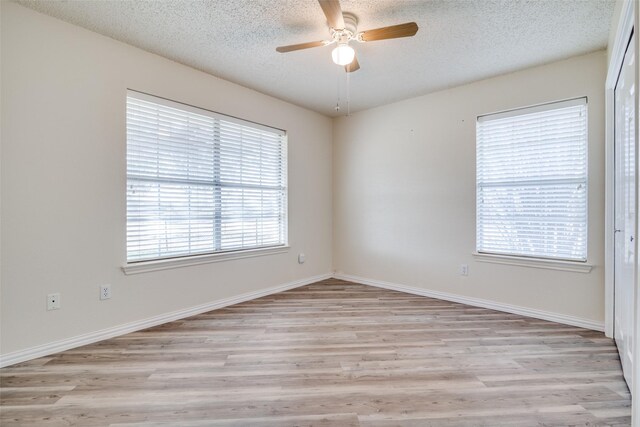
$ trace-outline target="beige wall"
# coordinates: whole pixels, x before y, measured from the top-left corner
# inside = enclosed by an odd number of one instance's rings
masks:
[[[604,190],[604,83],[606,71],[606,52],[595,53],[486,80],[358,113],[334,122],[334,166],[334,270],[345,274],[464,296],[477,298],[601,322],[604,315],[603,254]],[[588,96],[589,126],[589,238],[588,261],[596,267],[588,274],[475,262],[472,254],[475,249],[475,124],[477,115],[584,95]],[[459,264],[469,264],[469,277],[459,276]]]
[[[332,204],[332,123],[329,118],[211,76],[3,0],[1,18],[2,79],[1,216],[2,253],[1,290],[1,353],[8,353],[196,305],[331,272]],[[280,128],[289,132],[289,253],[126,276],[119,270],[125,259],[125,99],[127,87]],[[62,309],[46,312],[46,294],[61,292]],[[102,302],[98,300],[98,285],[112,283],[113,299]],[[297,264],[297,254],[303,250],[308,258],[304,265]]]

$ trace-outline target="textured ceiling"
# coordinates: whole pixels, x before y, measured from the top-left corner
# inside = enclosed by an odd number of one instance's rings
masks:
[[[219,0],[211,1],[167,0],[31,1],[21,0],[20,4],[242,85],[331,116],[346,114],[348,92],[352,112],[540,64],[605,48],[615,0],[342,0],[342,11],[355,13],[359,20],[358,30],[363,30],[412,21],[418,22],[420,29],[415,37],[354,45],[362,69],[349,75],[347,92],[347,74],[330,60],[331,46],[281,54],[275,51],[276,46],[327,39],[328,30],[324,16],[316,0]],[[339,98],[341,106],[339,114],[334,109]]]

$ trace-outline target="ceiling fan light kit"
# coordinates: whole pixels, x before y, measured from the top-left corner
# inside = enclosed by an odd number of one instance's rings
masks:
[[[332,54],[332,58],[334,63],[341,66],[345,66],[352,63],[355,57],[355,50],[347,44],[340,44],[335,48],[333,49]]]
[[[357,71],[360,67],[353,48],[349,45],[349,41],[364,42],[414,36],[418,30],[417,24],[413,22],[359,32],[357,30],[357,17],[350,13],[342,12],[339,0],[318,0],[325,15],[330,28],[331,40],[304,43],[278,47],[276,51],[283,53],[315,47],[325,46],[335,43],[338,45],[332,51],[332,59],[337,65],[344,66],[347,73]]]

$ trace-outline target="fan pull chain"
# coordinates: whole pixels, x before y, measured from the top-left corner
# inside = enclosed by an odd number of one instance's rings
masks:
[[[337,99],[335,109],[336,113],[339,112],[340,108],[340,73],[339,70],[336,76],[336,97]]]
[[[346,71],[346,96],[347,112],[346,117],[350,116],[350,73]]]

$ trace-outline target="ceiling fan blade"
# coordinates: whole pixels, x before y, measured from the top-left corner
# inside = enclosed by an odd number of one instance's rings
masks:
[[[317,41],[313,42],[310,42],[292,45],[282,46],[276,48],[276,51],[282,53],[305,49],[324,46],[328,44],[327,42],[323,41]]]
[[[407,23],[391,26],[370,30],[364,31],[359,34],[360,39],[365,42],[389,39],[414,36],[418,30],[418,25],[414,22]]]
[[[347,73],[354,72],[360,69],[360,66],[358,62],[357,57],[354,57],[353,61],[349,64],[345,66],[345,70]]]
[[[318,0],[321,7],[325,15],[330,26],[335,29],[344,29],[345,25],[341,8],[339,0]]]

